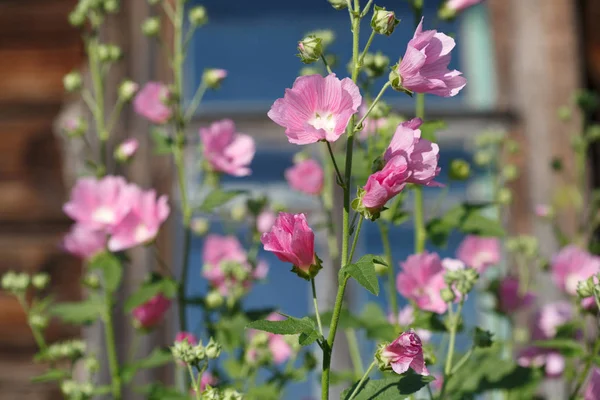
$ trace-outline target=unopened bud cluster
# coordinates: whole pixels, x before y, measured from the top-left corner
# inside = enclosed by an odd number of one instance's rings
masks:
[[[80,383],[73,380],[66,380],[61,383],[60,389],[62,393],[66,399],[71,400],[85,400],[93,398],[94,387],[90,382]]]
[[[539,244],[537,239],[533,236],[523,235],[518,236],[510,238],[506,241],[506,246],[507,250],[513,253],[521,254],[528,258],[533,258],[537,256],[539,252]]]
[[[372,78],[376,78],[384,75],[388,68],[390,60],[387,56],[380,52],[374,53],[376,54],[370,53],[365,54],[362,65],[364,70],[368,76]]]
[[[1,285],[3,290],[16,294],[24,293],[30,286],[36,289],[41,290],[45,288],[51,280],[47,273],[42,273],[31,276],[25,273],[18,273],[10,271],[2,276]]]
[[[70,340],[68,341],[55,343],[49,346],[39,357],[42,361],[54,362],[67,359],[68,360],[74,361],[78,360],[84,356],[86,351],[86,343],[80,340]]]
[[[583,281],[578,282],[577,287],[577,293],[579,297],[583,299],[594,296],[600,295],[600,279],[599,275],[594,275]]]
[[[374,31],[379,34],[390,36],[393,32],[400,21],[395,17],[395,12],[386,10],[384,7],[374,6],[374,10],[373,15],[371,22],[371,26]]]
[[[243,400],[244,396],[232,388],[219,389],[211,387],[207,387],[205,391],[202,394],[202,400]]]
[[[468,294],[473,288],[479,277],[478,273],[475,269],[469,268],[463,268],[465,269],[448,270],[444,276],[444,280],[449,287],[449,288],[442,289],[441,293],[442,297],[450,298],[448,291],[452,292],[451,288],[452,288],[462,295]],[[453,297],[452,300],[444,300],[449,301],[454,301]]]
[[[171,349],[173,356],[184,363],[196,366],[205,361],[218,358],[221,352],[221,345],[211,338],[206,346],[204,346],[201,340],[195,345],[190,344],[187,339],[175,343]]]
[[[105,15],[115,13],[119,10],[120,2],[119,0],[80,0],[74,10],[69,14],[69,21],[72,26],[79,27],[83,26],[91,15],[95,16],[93,22],[95,25]]]

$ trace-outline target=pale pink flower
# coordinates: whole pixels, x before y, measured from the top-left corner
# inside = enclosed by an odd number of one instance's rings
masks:
[[[399,125],[389,145],[384,154],[385,165],[382,170],[374,173],[368,178],[362,199],[362,204],[368,209],[380,209],[392,198],[402,191],[407,183],[419,184],[429,186],[438,185],[432,180],[441,172],[438,166],[439,152],[438,145],[421,138],[420,127],[422,123],[421,119],[416,118]]]
[[[360,132],[360,139],[365,140],[369,137],[379,132],[383,128],[387,126],[388,120],[387,118],[376,118],[367,117],[363,122],[363,128]],[[363,103],[359,109],[359,118],[365,115],[368,109],[368,107]]]
[[[178,332],[175,338],[175,342],[177,343],[185,341],[189,344],[193,346],[195,346],[198,342],[197,338],[196,337],[193,333],[187,332]]]
[[[535,301],[535,294],[531,292],[522,293],[520,292],[519,281],[516,277],[510,276],[506,276],[500,283],[498,289],[498,309],[506,314],[510,314],[529,306]]]
[[[281,364],[288,360],[293,352],[291,345],[287,342],[285,336],[271,333],[266,333],[268,340],[268,347],[275,364]],[[275,312],[273,312],[266,317],[266,320],[271,321],[280,321],[285,320],[285,317]],[[248,359],[255,361],[257,354],[256,349],[250,349],[248,353]],[[250,337],[255,335],[257,331],[251,330],[250,333]]]
[[[496,238],[490,237],[482,237],[468,234],[459,246],[456,253],[457,258],[464,262],[468,266],[482,273],[489,267],[498,264],[501,259],[500,241]]]
[[[157,82],[148,82],[137,94],[133,103],[135,112],[152,122],[158,124],[164,124],[171,118],[172,112],[166,103],[169,98],[169,89],[164,84]]]
[[[128,185],[126,181],[121,177],[111,176],[107,176],[99,180],[92,178],[80,178],[72,189],[70,199],[63,207],[63,211],[70,217],[80,224],[83,224],[90,229],[110,229],[119,224],[129,212],[132,206],[132,201],[135,197],[136,193],[133,185]]]
[[[208,127],[200,129],[200,137],[202,145],[203,156],[210,165],[213,170],[235,176],[246,176],[251,174],[251,170],[249,167],[255,155],[255,143],[253,138],[246,134],[236,132],[236,128],[234,122],[228,119],[215,122]]]
[[[161,294],[158,294],[145,303],[135,308],[132,313],[136,326],[145,329],[151,329],[162,321],[163,317],[170,307],[171,301]]]
[[[204,265],[202,273],[203,277],[209,280],[210,284],[219,290],[222,295],[227,295],[229,291],[229,286],[234,283],[232,277],[225,273],[223,269],[223,263],[229,262],[239,264],[240,268],[250,271],[250,266],[248,263],[247,254],[238,239],[234,236],[223,236],[212,234],[206,237],[203,248],[203,261]]]
[[[409,41],[406,52],[399,65],[397,71],[400,77],[402,87],[413,92],[432,94],[444,97],[449,97],[457,95],[467,82],[460,71],[455,70],[451,71],[447,68],[451,59],[451,51],[455,46],[455,41],[450,37],[435,30],[423,31],[423,18],[416,30],[413,38]]]
[[[135,138],[129,138],[121,143],[115,150],[115,158],[120,161],[124,162],[130,160],[134,156],[137,151],[139,147],[139,141]]]
[[[205,390],[208,385],[209,386],[213,387],[218,383],[218,379],[208,371],[207,371],[202,374],[200,381],[200,388],[199,386],[200,392],[206,391]]]
[[[131,208],[127,215],[115,226],[111,230],[111,236],[108,242],[108,249],[114,252],[125,250],[141,244],[145,244],[153,240],[156,236],[161,225],[168,217],[170,210],[166,194],[157,198],[155,190],[143,191],[136,186],[133,186],[133,195],[131,201]]]
[[[285,178],[292,189],[311,195],[318,195],[322,192],[324,181],[324,172],[319,163],[312,159],[309,159],[298,162],[293,166],[285,170]]]
[[[256,280],[263,280],[267,277],[269,269],[269,266],[267,262],[263,260],[259,260],[254,270],[253,269],[252,277]]]
[[[89,259],[98,254],[106,249],[106,245],[107,239],[106,235],[103,231],[90,229],[86,225],[78,224],[74,224],[67,235],[63,239],[62,244],[62,248],[68,252],[83,259]]]
[[[389,362],[394,372],[398,374],[403,374],[411,367],[417,374],[424,375],[430,375],[425,365],[421,340],[418,335],[411,331],[400,333],[399,337],[381,351],[381,358]]]
[[[447,309],[447,305],[441,296],[440,291],[447,286],[444,280],[444,270],[439,256],[435,253],[425,253],[410,255],[405,262],[401,263],[402,271],[398,274],[396,282],[397,288],[400,294],[416,303],[417,307],[423,310],[441,314],[445,313]]]
[[[448,0],[448,1],[445,6],[447,8],[453,11],[458,12],[475,5],[480,3],[484,0]]]
[[[539,204],[535,206],[535,215],[541,218],[547,218],[551,216],[552,214],[552,207],[546,204]]]
[[[532,336],[535,340],[540,340],[551,339],[555,337],[559,327],[571,321],[574,315],[572,305],[566,301],[558,301],[543,305],[536,314],[534,321]]]
[[[256,221],[256,227],[258,232],[262,234],[269,231],[275,222],[276,216],[274,212],[268,209],[265,209],[257,216]]]
[[[553,350],[549,349],[534,347],[527,347],[519,352],[517,359],[518,364],[523,367],[536,367],[538,368],[544,366],[545,375],[550,378],[557,378],[561,376],[565,368],[565,359],[561,354]]]
[[[284,97],[276,100],[268,113],[269,118],[279,125],[286,128],[285,132],[289,142],[300,145],[313,143],[323,140],[334,142],[343,134],[353,114],[357,113],[362,101],[358,87],[348,77],[340,80],[333,73],[325,77],[318,75],[301,76],[297,78],[291,89],[286,89]]]
[[[600,399],[600,370],[598,367],[594,367],[590,376],[584,395],[584,400],[596,400]]]
[[[388,317],[389,322],[394,324],[396,323],[405,328],[410,328],[414,321],[414,308],[410,304],[405,306],[400,310],[398,314],[397,319],[392,315]],[[423,342],[428,342],[431,338],[433,332],[423,329],[418,328],[414,330]]]
[[[551,272],[553,281],[561,290],[570,295],[576,295],[578,282],[583,281],[600,272],[600,257],[595,256],[584,250],[574,245],[570,245],[560,250],[552,259],[551,264]]]

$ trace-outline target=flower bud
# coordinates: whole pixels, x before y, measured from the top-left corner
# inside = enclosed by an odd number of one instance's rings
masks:
[[[218,343],[211,337],[208,344],[206,345],[205,352],[206,356],[210,359],[215,359],[219,357],[221,352],[221,345]]]
[[[377,346],[377,349],[375,355],[375,359],[377,362],[378,369],[383,372],[384,371],[391,371],[391,362],[390,358],[384,355],[385,350],[390,343],[388,342],[383,342]]]
[[[473,343],[475,347],[482,348],[487,348],[492,346],[493,342],[492,337],[494,336],[491,332],[483,330],[476,326],[473,337]]]
[[[501,188],[498,192],[496,200],[499,204],[504,205],[509,205],[512,201],[512,192],[510,189],[506,188]]]
[[[463,181],[468,179],[470,175],[470,164],[466,160],[462,159],[455,159],[451,161],[449,175],[450,179],[457,181]]]
[[[31,280],[30,276],[28,274],[24,273],[18,273],[20,274],[16,274],[14,280],[13,285],[14,291],[21,292],[26,291],[30,284]]]
[[[246,208],[244,204],[239,204],[232,207],[231,212],[231,219],[237,222],[243,221],[246,217],[247,212]]]
[[[397,63],[396,65],[392,67],[388,77],[388,79],[390,83],[392,88],[397,91],[403,92],[409,94],[413,94],[402,86],[403,81],[401,76],[398,71],[398,68]]]
[[[299,75],[302,76],[313,75],[320,74],[321,72],[318,68],[314,67],[304,66],[306,67],[301,68]]]
[[[221,396],[222,400],[243,400],[243,396],[233,388],[227,388],[223,391]]]
[[[474,156],[474,161],[476,165],[483,167],[488,166],[493,160],[493,155],[491,152],[482,150],[481,151],[477,151]]]
[[[571,120],[572,116],[572,112],[570,107],[566,106],[561,106],[558,110],[557,114],[559,119],[564,122],[567,122]]]
[[[316,37],[321,39],[321,44],[324,50],[335,41],[335,34],[332,30],[326,29],[321,29],[306,33],[305,37]],[[332,59],[328,58],[327,60],[330,65],[335,62],[335,58]]]
[[[139,147],[139,142],[136,138],[131,138],[124,141],[115,149],[114,156],[115,160],[121,163],[125,163],[130,161],[133,157],[137,151]]]
[[[334,9],[338,10],[342,10],[347,8],[347,0],[328,0],[328,1]]]
[[[29,315],[28,321],[30,326],[37,329],[41,330],[45,329],[48,325],[48,317],[40,315],[40,314],[33,313]]]
[[[127,102],[131,100],[134,96],[138,90],[139,86],[138,84],[130,80],[125,80],[120,84],[118,92],[119,93],[119,97],[123,102]]]
[[[216,290],[211,290],[207,295],[205,299],[205,303],[207,308],[210,309],[214,309],[218,308],[222,306],[224,302],[223,296]]]
[[[202,236],[209,232],[210,227],[210,223],[208,219],[204,218],[197,217],[192,220],[190,226],[193,233],[199,236]]]
[[[81,75],[78,71],[73,71],[65,75],[63,79],[63,83],[65,90],[69,92],[73,92],[77,91],[81,89],[83,83]]]
[[[100,368],[100,365],[98,359],[94,356],[88,356],[84,361],[84,369],[93,374],[94,373],[98,372]]]
[[[71,118],[65,121],[64,126],[63,124],[62,129],[66,135],[70,138],[75,138],[82,137],[85,133],[87,129],[87,122],[84,118],[81,117],[77,118]]]
[[[203,80],[207,87],[211,89],[218,89],[223,81],[228,75],[227,71],[223,69],[214,69],[205,69],[203,75]]]
[[[576,291],[577,291],[578,296],[583,299],[583,298],[587,298],[593,296],[594,294],[594,284],[593,277],[589,278],[589,279],[578,282]]]
[[[447,303],[452,302],[456,299],[456,295],[455,294],[451,289],[446,287],[447,288],[443,288],[440,292],[441,298],[442,296],[443,301]]]
[[[518,178],[519,174],[519,170],[517,166],[509,164],[509,165],[504,166],[502,170],[502,175],[506,181],[513,181]]]
[[[41,273],[34,275],[32,278],[32,286],[37,289],[40,290],[45,288],[48,284],[50,280],[50,278],[49,274],[45,273]]]
[[[388,273],[389,267],[386,265],[378,263],[374,263],[375,271],[378,275],[382,276]]]
[[[2,276],[1,286],[3,290],[9,291],[13,291],[15,278],[16,278],[16,273],[9,271]]]
[[[298,56],[304,64],[310,64],[319,60],[323,53],[322,39],[313,35],[314,36],[308,36],[298,43],[298,48],[299,52]]]
[[[389,58],[381,52],[375,53],[377,54],[367,53],[363,60],[363,64],[367,75],[374,78],[378,77],[383,76],[387,69],[389,65]]]
[[[119,1],[117,0],[104,0],[103,6],[105,11],[108,13],[115,13],[118,11],[119,7]]]
[[[192,26],[199,27],[204,25],[208,22],[208,18],[205,7],[201,6],[196,6],[190,10],[189,15],[188,14],[189,21]]]
[[[109,45],[101,44],[96,48],[97,54],[98,57],[101,62],[107,62],[111,61]]]
[[[153,37],[158,35],[160,31],[161,26],[160,19],[157,17],[152,17],[145,20],[142,25],[142,30],[143,34],[149,37]]]
[[[202,361],[206,358],[206,355],[205,348],[202,343],[198,343],[197,345],[192,348],[193,362],[191,363],[196,364]]]
[[[384,7],[374,6],[374,10],[373,15],[371,22],[371,26],[374,31],[379,34],[390,36],[400,21],[395,18],[395,12],[386,10]]]
[[[83,280],[82,284],[86,287],[90,289],[98,289],[100,286],[101,281],[100,280],[99,276],[95,273],[88,273],[83,279]]]
[[[86,20],[86,14],[78,9],[75,10],[69,14],[68,19],[70,24],[74,27],[80,27],[84,25]]]

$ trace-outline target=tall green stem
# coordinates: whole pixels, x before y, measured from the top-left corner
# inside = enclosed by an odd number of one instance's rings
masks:
[[[351,400],[359,393],[362,386],[364,382],[368,377],[373,368],[376,366],[377,362],[373,361],[353,391],[349,399],[350,400]]]
[[[415,242],[415,253],[422,253],[425,249],[426,237],[426,233],[424,215],[424,201],[422,189],[420,186],[415,186],[414,191],[414,220]],[[425,119],[425,95],[420,93],[416,97],[416,118]]]
[[[352,328],[347,328],[345,332],[348,343],[349,352],[352,362],[356,379],[363,375],[363,365],[357,338],[355,330]]]
[[[105,342],[111,378],[111,385],[112,399],[119,400],[122,398],[122,385],[120,375],[118,358],[116,348],[116,343],[114,331],[112,309],[114,304],[114,300],[112,295],[109,291],[105,290],[105,295],[104,304],[105,308],[103,318],[105,334]]]
[[[96,172],[98,177],[104,176],[107,171],[107,143],[109,134],[105,127],[105,111],[103,81],[104,81],[99,58],[98,57],[98,48],[99,42],[96,35],[90,39],[88,46],[88,52],[90,71],[92,81],[94,100],[94,109],[91,110],[93,114],[100,151],[97,171]]]
[[[318,306],[315,283],[314,278],[311,278],[311,285],[312,291],[313,301],[315,312],[316,319],[317,321],[320,334],[323,335],[323,330],[319,311]]]
[[[462,299],[459,304],[455,313],[452,310],[452,304],[448,304],[449,310],[448,308],[449,313],[448,318],[450,318],[449,335],[449,340],[448,349],[445,362],[444,373],[444,377],[442,389],[440,395],[440,400],[444,398],[446,388],[448,383],[452,376],[453,368],[453,360],[455,348],[456,337],[457,329],[459,325],[461,317],[462,309],[464,303],[464,299]]]
[[[399,323],[397,320],[399,312],[399,308],[397,298],[395,280],[395,271],[393,261],[392,252],[389,239],[389,228],[384,222],[378,221],[384,253],[385,260],[388,266],[388,292],[390,309],[394,318],[395,323]]]

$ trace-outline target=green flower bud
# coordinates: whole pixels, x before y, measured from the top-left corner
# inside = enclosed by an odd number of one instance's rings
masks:
[[[205,352],[206,356],[210,359],[215,359],[219,357],[221,352],[221,345],[218,343],[211,337],[208,344],[206,345]]]
[[[499,204],[504,205],[509,205],[512,201],[512,193],[510,189],[506,188],[501,188],[498,192],[496,200]]]
[[[203,81],[209,89],[218,89],[227,76],[227,71],[223,69],[205,69],[203,75]]]
[[[246,218],[247,212],[246,206],[243,204],[238,204],[231,208],[231,217],[233,221],[239,222],[243,221]]]
[[[520,148],[519,143],[513,140],[507,140],[505,144],[506,148],[507,151],[511,154],[516,154],[518,153]]]
[[[109,62],[111,59],[110,54],[110,50],[109,45],[102,44],[97,46],[97,53],[98,57],[101,62]]]
[[[306,67],[301,68],[299,75],[302,76],[313,75],[320,74],[321,72],[318,68],[305,66]]]
[[[388,79],[390,83],[392,88],[397,91],[398,91],[412,95],[412,92],[406,89],[402,86],[403,81],[401,76],[398,71],[398,64],[397,64],[392,67],[390,72],[388,76]]]
[[[378,263],[374,263],[375,271],[379,276],[383,276],[387,274],[389,269],[390,268],[386,265]]]
[[[28,322],[31,327],[42,330],[46,328],[48,325],[48,317],[33,313],[29,315]]]
[[[138,84],[130,80],[125,80],[120,84],[118,92],[119,93],[119,97],[122,101],[127,102],[132,100],[139,88]]]
[[[108,13],[116,13],[119,9],[119,1],[117,0],[104,0],[104,10]]]
[[[205,348],[202,343],[198,343],[197,345],[192,348],[193,362],[191,363],[196,364],[202,361],[206,358],[206,355]]]
[[[590,297],[594,295],[594,284],[593,277],[591,277],[586,280],[578,282],[577,287],[577,293],[580,298],[586,298]]]
[[[16,275],[17,274],[12,271],[8,271],[10,272],[5,273],[2,277],[1,285],[4,290],[13,292],[14,288],[14,284],[16,276]]]
[[[450,288],[446,287],[447,288],[443,288],[440,292],[440,294],[443,300],[448,303],[451,302],[453,302],[456,298],[456,296],[454,292]]]
[[[233,388],[226,388],[222,393],[222,400],[243,400],[243,396]]]
[[[502,170],[502,175],[506,181],[513,181],[518,178],[519,174],[519,170],[517,166],[509,164],[509,165],[504,166]]]
[[[323,50],[322,39],[315,36],[308,36],[298,43],[298,48],[299,52],[298,56],[304,64],[310,64],[319,60],[323,54]]]
[[[93,356],[88,356],[84,361],[84,368],[89,372],[93,374],[94,373],[98,372],[100,368],[100,366],[99,362],[97,358]]]
[[[386,10],[384,7],[374,6],[374,10],[373,15],[371,22],[371,26],[374,31],[379,34],[390,36],[400,21],[395,17],[395,12]]]
[[[391,360],[387,357],[382,354],[384,353],[386,348],[390,343],[386,342],[385,342],[378,345],[377,348],[375,355],[375,360],[377,363],[378,369],[383,372],[392,370],[391,364]]]
[[[345,0],[328,0],[328,1],[334,9],[338,10],[342,10],[347,8],[347,1]]]
[[[70,92],[74,92],[80,90],[83,84],[83,81],[81,75],[78,71],[73,71],[64,76],[63,80],[63,84],[66,91]]]
[[[492,153],[488,151],[477,151],[474,156],[474,160],[475,164],[481,167],[484,167],[489,165],[493,160],[493,153]]]
[[[490,347],[493,343],[492,339],[493,335],[491,332],[483,330],[476,326],[473,336],[473,343],[475,347],[486,348]]]
[[[449,175],[450,179],[458,181],[463,181],[468,179],[470,175],[470,164],[466,160],[462,159],[455,159],[451,161]]]
[[[48,284],[50,280],[50,278],[49,274],[45,273],[41,273],[34,275],[32,278],[32,283],[33,287],[40,290],[45,288]]]
[[[567,122],[571,120],[572,116],[572,112],[570,107],[568,106],[561,106],[558,110],[557,114],[559,119],[564,122]]]
[[[77,9],[72,12],[69,15],[68,20],[69,18],[69,23],[74,27],[81,27],[85,24],[86,20],[86,14]]]
[[[108,47],[109,57],[109,61],[114,62],[118,61],[122,58],[123,54],[123,53],[120,47],[115,45],[109,45]]]
[[[205,218],[201,218],[197,217],[192,220],[191,223],[190,227],[191,227],[193,233],[199,236],[202,236],[209,232],[210,227],[210,223],[209,220]]]
[[[99,276],[95,273],[88,273],[83,279],[83,280],[82,284],[88,288],[91,289],[98,289],[100,286],[101,282]]]
[[[214,309],[218,308],[222,306],[224,302],[224,299],[222,295],[216,290],[211,290],[207,295],[205,299],[205,303],[207,308],[210,309]]]
[[[157,17],[152,17],[145,20],[142,25],[142,30],[143,34],[149,37],[153,37],[158,35],[160,32],[161,26],[160,19]]]
[[[30,276],[28,274],[24,273],[20,273],[15,275],[13,286],[15,291],[19,292],[26,291],[30,284],[31,280]]]
[[[78,388],[78,386],[76,382],[72,380],[66,380],[62,382],[61,383],[60,388],[63,395],[67,396],[65,397],[70,397]]]
[[[335,34],[332,30],[326,29],[320,29],[322,30],[317,30],[309,32],[304,36],[307,37],[313,37],[313,36],[318,38],[321,39],[321,44],[324,50],[335,41]],[[330,61],[329,59],[328,62]],[[333,61],[335,60],[330,60]]]
[[[208,22],[208,18],[207,13],[205,7],[201,6],[196,6],[189,11],[188,17],[189,21],[192,26],[199,27],[204,25]]]

